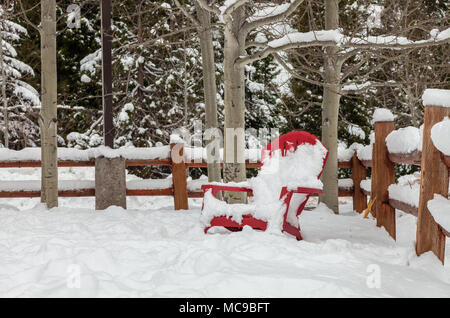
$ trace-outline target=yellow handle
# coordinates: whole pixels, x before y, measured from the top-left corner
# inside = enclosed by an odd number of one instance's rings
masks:
[[[376,196],[375,198],[371,198],[369,201],[367,209],[364,212],[364,217],[365,219],[368,218],[369,211],[370,212],[371,212],[373,204],[374,204],[376,200]]]

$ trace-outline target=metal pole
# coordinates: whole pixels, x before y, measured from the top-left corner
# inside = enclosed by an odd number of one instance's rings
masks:
[[[102,31],[102,66],[103,100],[103,121],[104,145],[113,148],[114,133],[112,103],[112,45],[111,22],[111,0],[101,0]]]

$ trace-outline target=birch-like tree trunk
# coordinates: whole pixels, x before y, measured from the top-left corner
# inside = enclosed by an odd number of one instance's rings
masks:
[[[319,199],[336,213],[339,213],[338,196],[338,162],[337,147],[338,119],[340,99],[340,81],[342,63],[338,57],[338,46],[328,46],[326,50],[324,65],[324,79],[325,83],[330,85],[324,85],[322,111],[322,141],[329,151],[329,157],[322,176],[322,180],[324,185],[324,192]],[[339,17],[338,0],[325,0],[325,28],[329,30],[339,29]]]
[[[41,58],[42,68],[41,73],[42,105],[40,115],[41,141],[42,171],[42,179],[41,202],[45,202],[49,208],[58,206],[58,181],[57,158],[57,71],[56,48],[56,0],[41,0]]]
[[[211,13],[203,9],[195,1],[197,16],[197,18],[200,24],[198,32],[199,34],[202,58],[203,76],[204,95],[205,103],[205,129],[218,129],[217,100],[217,95],[216,72],[214,53],[213,40],[211,27]],[[214,159],[216,155],[212,146],[215,141],[213,136],[207,145],[208,179],[209,182],[220,182],[221,178],[220,163]]]
[[[232,23],[225,24],[224,37],[225,42],[224,49],[224,77],[225,99],[224,97],[225,109],[224,142],[224,182],[240,182],[246,180],[246,170],[244,157],[245,141],[245,69],[243,64],[235,63],[240,57],[246,55],[245,48],[245,44],[247,34],[241,30],[246,17],[245,12],[245,7],[241,6],[233,11],[231,15]],[[241,203],[245,201],[246,197],[246,193],[232,192],[228,192],[225,197],[228,203]]]

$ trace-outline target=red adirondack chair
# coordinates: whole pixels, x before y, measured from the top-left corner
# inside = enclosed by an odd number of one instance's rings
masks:
[[[290,187],[287,184],[281,187],[279,198],[284,204],[283,208],[284,212],[282,226],[282,231],[290,234],[300,240],[302,239],[298,222],[298,217],[303,210],[309,198],[313,194],[319,194],[323,192],[320,188],[316,188],[298,186]],[[318,138],[304,131],[294,131],[279,137],[262,150],[261,159],[261,169],[265,161],[273,156],[278,151],[277,155],[287,156],[295,152],[299,146],[304,145],[318,146],[324,155],[319,159],[322,161],[314,164],[320,165],[317,175],[317,179],[320,178],[328,156],[328,151],[323,145]],[[233,231],[240,231],[246,225],[256,229],[265,231],[268,225],[267,221],[257,218],[251,213],[242,213],[241,221],[237,222],[225,213],[221,215],[221,211],[217,211],[217,214],[210,220],[210,224],[205,229],[205,234],[210,228],[221,226]],[[210,190],[212,195],[215,199],[219,191],[231,191],[253,193],[253,189],[246,185],[234,184],[230,185],[229,184],[207,184],[202,186],[205,198]],[[300,195],[300,199],[292,200],[295,195]],[[287,217],[291,213],[295,213],[295,217]],[[205,207],[206,199],[202,211]],[[227,203],[223,202],[222,205]]]

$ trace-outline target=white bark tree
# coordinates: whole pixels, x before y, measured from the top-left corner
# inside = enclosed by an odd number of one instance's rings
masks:
[[[175,4],[194,25],[197,29],[200,41],[203,73],[203,85],[205,104],[205,128],[211,131],[218,128],[217,103],[217,96],[216,71],[214,55],[214,51],[212,30],[211,15],[210,11],[202,8],[198,2],[194,3],[196,11],[196,16],[190,13],[187,8],[182,5],[178,0],[175,0]],[[218,138],[216,134],[211,134],[210,139],[207,145],[208,178],[209,182],[220,181],[221,179],[220,164],[214,151],[214,142],[219,142],[214,138]],[[211,1],[206,2],[208,5]]]
[[[41,24],[40,28],[41,38],[41,61],[42,65],[41,74],[42,103],[41,112],[39,119],[41,130],[41,139],[42,173],[41,201],[46,203],[48,208],[50,208],[58,206],[58,181],[57,158],[57,72],[56,49],[56,0],[41,0]]]
[[[339,85],[343,61],[336,56],[339,50],[337,45],[326,47],[326,53],[324,61],[324,82],[329,85],[325,85],[323,93],[322,116],[322,141],[329,151],[328,161],[322,175],[322,179],[324,184],[324,192],[319,199],[337,214],[339,210],[338,201],[338,156],[337,152],[338,128],[338,121],[340,98],[340,89]],[[325,28],[328,30],[336,30],[339,26],[339,17],[338,0],[325,0]]]
[[[57,42],[56,44],[57,31],[56,0],[41,0],[41,22],[38,27],[29,20],[22,0],[17,0],[18,4],[20,8],[22,16],[28,25],[38,30],[41,40],[41,110],[39,116],[39,123],[41,135],[41,202],[46,204],[48,208],[58,207],[58,178],[57,155]]]

